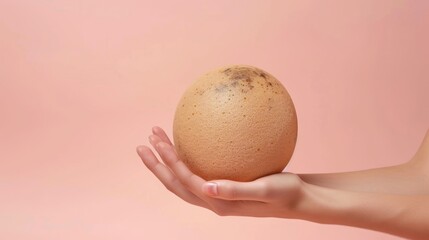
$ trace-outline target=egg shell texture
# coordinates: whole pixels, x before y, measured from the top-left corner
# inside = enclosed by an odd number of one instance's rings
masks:
[[[238,181],[250,181],[266,175],[281,172],[289,162],[295,147],[297,136],[297,121],[296,112],[291,98],[284,86],[270,74],[255,67],[243,65],[233,65],[214,70],[202,76],[189,87],[180,100],[175,114],[173,126],[173,138],[179,156],[192,171],[206,180],[221,179],[228,179]]]

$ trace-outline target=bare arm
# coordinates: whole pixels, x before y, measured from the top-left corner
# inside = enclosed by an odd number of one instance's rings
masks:
[[[429,213],[429,196],[417,196],[355,192],[331,189],[310,185],[308,187],[308,203],[302,200],[303,208],[296,210],[309,213],[308,220],[328,224],[338,224],[364,228],[396,235],[403,237],[414,239],[428,239],[429,235],[429,223],[428,219]]]
[[[406,194],[429,194],[429,129],[419,149],[414,157],[410,161],[400,165],[359,171],[335,173],[307,174],[299,174],[300,178],[306,182],[309,183],[320,186],[344,190],[383,193]]]

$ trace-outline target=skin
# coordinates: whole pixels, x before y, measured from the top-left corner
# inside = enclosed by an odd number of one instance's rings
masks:
[[[148,146],[138,146],[137,151],[146,167],[158,178],[167,189],[188,203],[208,209],[220,216],[238,216],[271,217],[298,219],[327,224],[337,224],[370,229],[412,239],[428,239],[429,235],[429,130],[420,147],[412,159],[406,163],[395,166],[351,172],[320,174],[296,174],[284,172],[263,177],[250,182],[238,182],[220,179],[208,182],[191,172],[178,157],[174,146],[164,131],[159,127],[152,127],[153,134],[149,136],[149,141],[163,161],[159,160]]]

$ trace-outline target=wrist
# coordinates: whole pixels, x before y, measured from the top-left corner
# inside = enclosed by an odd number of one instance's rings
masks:
[[[300,218],[306,220],[319,223],[329,224],[333,224],[337,223],[338,218],[342,217],[341,215],[348,211],[345,210],[351,207],[346,205],[347,201],[342,200],[338,199],[339,195],[337,190],[331,189],[310,184],[304,182],[302,190],[302,198],[300,202],[295,211],[299,212]]]
[[[365,192],[353,192],[326,188],[308,184],[304,189],[305,194],[300,209],[304,220],[325,224],[336,224],[356,227],[374,230],[406,237],[427,236],[427,228],[422,226],[421,219],[426,219],[425,210],[413,210],[416,206],[422,208],[423,204],[428,198],[424,197],[420,199],[414,196],[367,193]],[[421,220],[411,220],[408,215],[414,215],[411,217]],[[425,217],[418,216],[419,214],[424,216]]]

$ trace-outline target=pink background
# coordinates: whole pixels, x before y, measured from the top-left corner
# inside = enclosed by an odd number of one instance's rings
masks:
[[[190,205],[169,193],[143,165],[135,152],[135,145],[148,144],[147,137],[153,125],[161,125],[171,135],[173,115],[180,96],[196,77],[213,68],[234,63],[255,65],[271,73],[284,83],[294,100],[299,118],[299,136],[296,150],[287,172],[329,172],[355,170],[396,164],[408,160],[414,153],[429,125],[429,14],[429,1],[206,1],[107,1],[96,0],[74,1],[46,1],[0,0],[0,239],[263,239],[397,239],[389,235],[342,226],[327,226],[298,220],[234,217],[219,217],[207,210]]]

